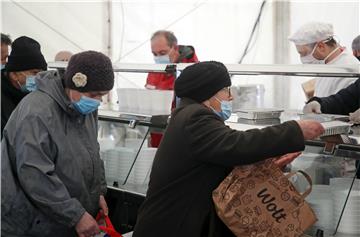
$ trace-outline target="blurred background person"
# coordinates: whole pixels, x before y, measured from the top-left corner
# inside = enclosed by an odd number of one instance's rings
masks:
[[[338,66],[347,65],[357,65],[358,62],[354,56],[347,52],[346,48],[341,46],[334,38],[334,32],[332,24],[320,22],[310,22],[300,27],[293,35],[289,37],[289,41],[293,41],[300,56],[300,59],[303,64],[315,64],[340,65]],[[333,94],[353,83],[357,79],[351,78],[323,78],[315,78],[315,96],[322,97],[328,96]]]
[[[14,40],[12,44],[12,49],[4,70],[1,70],[1,136],[2,138],[4,128],[12,112],[23,98],[30,92],[36,89],[35,76],[38,72],[47,70],[47,64],[41,50],[40,44],[35,40],[26,36],[22,36]]]
[[[64,50],[60,51],[56,54],[54,59],[55,61],[59,61],[68,62],[73,54],[72,52]]]
[[[55,56],[54,60],[56,61],[54,62],[68,62],[73,54],[72,52],[63,50],[64,51],[59,51]],[[58,71],[60,75],[60,78],[63,78],[65,73],[65,68],[57,68]]]
[[[360,35],[358,35],[352,42],[352,48],[353,54],[360,62]]]
[[[173,32],[163,30],[159,30],[154,33],[151,38],[151,50],[154,57],[155,63],[160,64],[183,63],[187,63],[198,62],[198,59],[195,53],[195,50],[193,46],[178,45],[178,41]],[[149,89],[173,90],[175,77],[173,74],[159,73],[149,73],[147,79],[145,87]]]
[[[11,47],[12,42],[10,36],[5,34],[1,33],[1,70],[5,68],[5,65],[7,61],[9,50],[10,45]]]

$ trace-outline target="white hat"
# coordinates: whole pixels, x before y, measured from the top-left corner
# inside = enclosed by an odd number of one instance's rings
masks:
[[[328,23],[318,22],[311,22],[302,26],[291,36],[288,39],[293,42],[297,45],[305,45],[322,41],[334,36],[333,25]]]

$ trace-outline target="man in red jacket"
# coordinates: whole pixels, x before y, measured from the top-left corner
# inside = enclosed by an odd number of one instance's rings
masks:
[[[159,30],[154,33],[151,38],[151,48],[154,58],[155,63],[163,64],[180,63],[190,63],[199,61],[195,53],[194,47],[190,46],[178,45],[177,43],[177,39],[172,31]],[[149,73],[147,79],[145,87],[148,89],[169,90],[173,90],[174,87],[175,75],[171,73]],[[157,147],[160,143],[162,137],[162,133],[151,133],[151,147]],[[175,107],[174,104],[173,102],[173,107]]]
[[[171,64],[172,63],[190,63],[199,61],[192,46],[177,45],[177,39],[172,32],[163,30],[159,30],[154,33],[151,38],[151,48],[154,58],[155,63]],[[169,90],[173,90],[174,86],[175,77],[173,74],[159,73],[149,73],[147,79],[145,87],[149,89]]]

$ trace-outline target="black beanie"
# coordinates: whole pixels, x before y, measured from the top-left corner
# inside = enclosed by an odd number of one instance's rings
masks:
[[[231,80],[228,72],[226,68],[222,63],[214,61],[207,61],[203,62],[200,62],[187,67],[184,70],[180,75],[175,81],[175,95],[181,98],[185,97],[192,99],[198,102],[202,102],[212,97],[219,91],[225,87],[231,86]]]
[[[65,72],[64,78],[65,82],[65,87],[76,90],[81,92],[100,91],[107,91],[112,89],[114,85],[114,74],[112,64],[110,58],[103,54],[99,52],[93,51],[86,51],[74,55],[71,57]]]
[[[8,60],[5,66],[6,71],[11,72],[24,71],[28,70],[35,69],[47,70],[47,64],[44,57],[41,52],[41,48],[39,43],[35,40],[26,36],[22,36],[14,40],[11,47],[11,52],[9,56],[8,55]]]

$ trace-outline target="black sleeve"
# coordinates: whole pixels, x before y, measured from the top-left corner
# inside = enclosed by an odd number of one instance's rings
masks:
[[[321,109],[322,113],[336,114],[347,115],[352,112],[356,111],[360,106],[360,78],[352,84],[333,95],[326,97],[314,97],[307,102],[316,101],[321,104]]]
[[[185,129],[187,134],[189,147],[194,157],[203,161],[219,165],[228,166],[234,166],[254,163],[268,158],[285,154],[291,152],[300,151],[304,149],[304,138],[301,129],[295,121],[286,122],[282,124],[261,129],[253,129],[245,131],[234,130],[225,125],[223,122],[213,117],[215,115],[207,115],[199,117],[194,117],[189,122]]]

